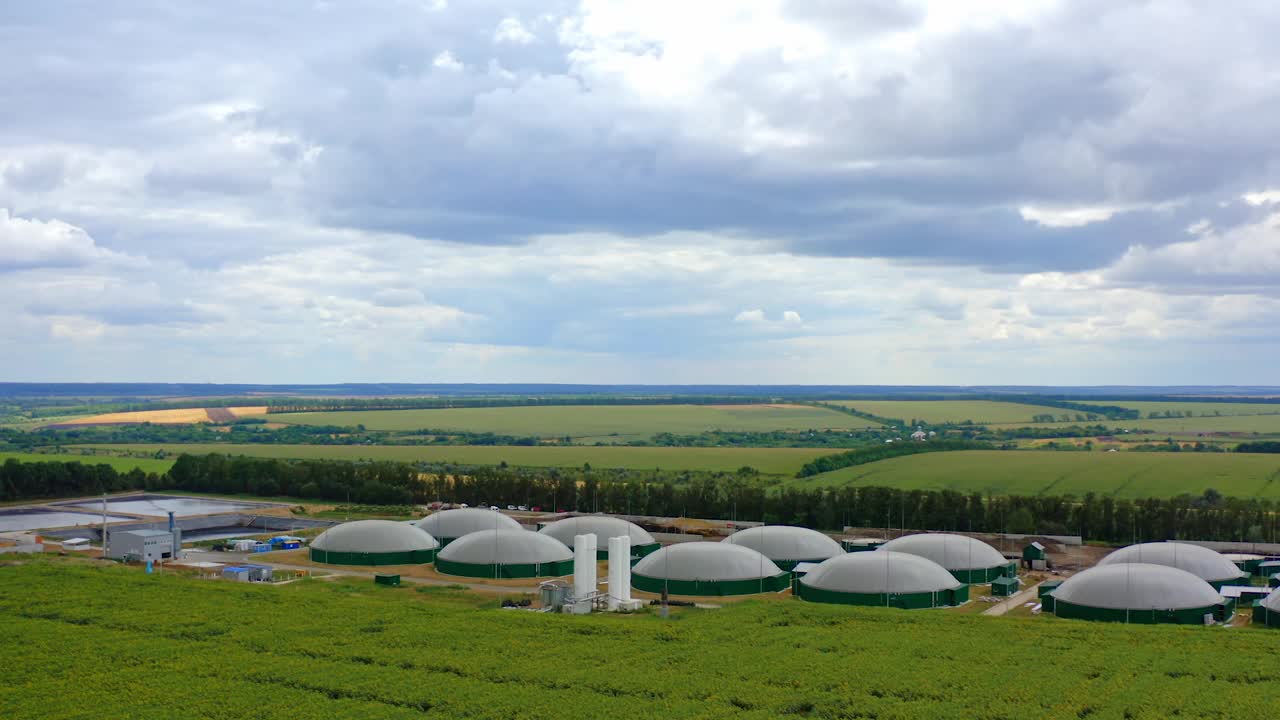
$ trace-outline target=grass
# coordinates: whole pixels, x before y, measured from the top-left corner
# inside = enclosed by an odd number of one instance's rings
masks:
[[[826,429],[853,429],[870,426],[867,421],[831,410],[809,406],[777,405],[710,406],[706,405],[645,405],[641,406],[556,406],[375,411],[346,411],[272,414],[268,418],[275,422],[316,425],[354,426],[360,424],[371,430],[402,431],[425,429],[488,432],[505,435],[557,438],[572,437],[577,442],[618,442],[647,439],[658,433],[693,434],[709,430],[754,431]]]
[[[295,459],[369,460],[450,462],[479,465],[506,462],[510,465],[541,467],[580,467],[586,462],[597,468],[733,471],[748,465],[765,474],[792,475],[805,463],[819,456],[833,454],[831,449],[760,448],[687,448],[603,446],[355,446],[240,444],[205,444],[131,444],[88,446],[103,451],[125,451],[152,454],[162,450],[168,453],[217,453]]]
[[[940,611],[909,611],[810,604],[792,600],[746,601],[712,611],[683,611],[666,621],[653,614],[572,616],[497,610],[495,600],[455,589],[421,591],[375,587],[370,581],[305,581],[277,587],[251,586],[67,562],[64,558],[0,567],[0,664],[7,669],[0,697],[7,720],[104,717],[153,718],[284,718],[295,720],[342,718],[719,718],[835,717],[1008,719],[1026,717],[1136,718],[1265,716],[1274,710],[1280,671],[1272,660],[1277,635],[1265,629],[1121,625],[1062,620],[975,617]]]
[[[173,460],[144,458],[133,458],[68,452],[60,453],[30,453],[0,452],[0,464],[11,458],[23,462],[79,462],[90,465],[106,464],[121,472],[127,472],[137,467],[148,473],[162,474],[168,471],[173,464]]]
[[[969,420],[976,424],[999,423],[1019,423],[1030,424],[1035,415],[1050,413],[1057,415],[1068,411],[1048,407],[1025,404],[990,401],[958,400],[930,401],[838,401],[833,403],[882,417],[901,419],[908,422],[914,419],[932,424],[959,423]]]
[[[1089,491],[1121,498],[1171,497],[1184,493],[1198,495],[1210,487],[1228,496],[1243,497],[1280,498],[1280,456],[1221,453],[1087,452],[1027,451],[966,451],[922,454],[886,460],[825,473],[791,483],[804,487],[853,484],[918,489],[1025,495],[1083,495]]]

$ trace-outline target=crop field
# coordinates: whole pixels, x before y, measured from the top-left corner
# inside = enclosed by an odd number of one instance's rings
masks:
[[[1276,638],[1269,630],[1123,625],[1047,619],[988,618],[937,612],[827,606],[780,599],[735,603],[718,610],[684,611],[665,621],[654,614],[571,616],[497,610],[494,600],[447,588],[380,588],[367,581],[304,581],[276,588],[194,580],[118,567],[90,567],[45,559],[0,567],[0,661],[7,670],[0,696],[7,720],[107,717],[151,719],[244,717],[302,720],[341,718],[744,718],[1047,718],[1266,717],[1280,700],[1280,667],[1272,661]],[[1027,680],[1028,668],[1052,668]]]
[[[471,465],[494,465],[504,461],[510,465],[540,467],[582,467],[585,462],[597,468],[733,471],[748,465],[763,473],[793,475],[805,463],[819,456],[833,454],[831,449],[754,448],[694,448],[583,446],[343,446],[210,443],[206,444],[128,444],[92,446],[101,451],[125,451],[153,453],[162,449],[171,454],[188,453],[195,454],[216,453],[292,459],[307,459],[453,462]]]
[[[885,460],[817,475],[791,483],[798,486],[833,486],[849,484],[998,494],[1055,495],[1095,493],[1122,498],[1171,497],[1186,493],[1198,495],[1210,487],[1234,497],[1280,498],[1280,455],[1217,453],[1095,452],[1021,451],[970,451],[927,453]]]
[[[1030,424],[1035,415],[1049,413],[1059,414],[1067,411],[1049,407],[1025,404],[990,401],[956,400],[928,401],[872,401],[852,400],[848,401],[837,401],[833,403],[882,417],[902,419],[909,422],[913,419],[935,424],[948,423],[959,423],[969,420],[976,424],[1001,423],[1013,423]]]
[[[141,468],[144,472],[161,474],[168,471],[173,464],[173,460],[145,458],[133,458],[102,455],[86,455],[75,453],[34,453],[0,452],[0,464],[11,458],[23,462],[78,462],[88,465],[106,464],[121,472],[127,472],[135,468]]]
[[[404,431],[426,429],[484,432],[515,436],[570,437],[579,442],[619,442],[647,439],[657,433],[693,434],[709,430],[754,431],[863,428],[871,425],[867,421],[828,409],[794,405],[668,405],[612,406],[589,405],[585,406],[560,406],[292,413],[272,414],[270,420],[284,423],[347,426],[363,425],[370,430]]]
[[[111,413],[46,422],[46,425],[53,424],[65,426],[76,425],[124,424],[152,423],[157,424],[186,424],[210,422],[228,422],[239,418],[261,416],[266,414],[266,406],[245,407],[193,408]]]

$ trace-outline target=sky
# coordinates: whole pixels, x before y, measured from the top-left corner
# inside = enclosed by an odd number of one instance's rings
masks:
[[[11,381],[759,383],[764,384],[1276,384],[1280,353],[1280,131],[1280,12],[1272,2],[904,0],[509,0],[119,1],[0,2],[0,379]]]

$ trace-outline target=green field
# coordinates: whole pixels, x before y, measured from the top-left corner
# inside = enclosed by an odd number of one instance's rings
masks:
[[[901,419],[909,423],[912,419],[933,424],[972,422],[976,424],[1003,423],[1017,423],[1030,424],[1035,415],[1049,413],[1060,414],[1067,411],[1049,407],[1025,404],[990,401],[958,400],[928,401],[870,401],[852,400],[832,403],[881,417]]]
[[[404,431],[423,429],[486,432],[512,436],[571,437],[578,442],[620,442],[648,439],[657,433],[694,434],[710,430],[753,431],[862,428],[870,426],[867,421],[828,409],[805,406],[746,405],[740,406],[678,405],[606,406],[596,405],[478,408],[377,411],[348,411],[270,414],[269,419],[274,422],[316,425],[354,426],[363,424],[369,430]]]
[[[781,597],[659,618],[654,614],[573,616],[497,610],[494,601],[453,589],[377,588],[368,580],[333,583],[306,581],[275,588],[193,580],[117,567],[91,567],[41,560],[0,567],[0,660],[6,673],[0,696],[6,720],[70,718],[274,718],[302,720],[421,718],[840,718],[1089,718],[1267,717],[1280,699],[1280,671],[1272,660],[1278,636],[1267,629],[1120,625],[1044,618],[1022,619],[809,604]]]
[[[1280,498],[1280,455],[1209,453],[1006,451],[959,451],[913,455],[856,466],[793,481],[798,486],[833,486],[851,484],[919,489],[1026,495],[1083,495],[1090,492],[1122,498],[1171,497],[1185,493],[1196,495],[1211,487],[1228,496],[1243,497]]]
[[[596,468],[733,471],[748,465],[763,473],[793,475],[805,463],[819,456],[833,454],[831,449],[759,448],[695,448],[583,446],[404,446],[225,444],[130,444],[87,446],[103,451],[155,452],[204,454],[213,453],[295,459],[312,459],[453,462],[472,465],[497,464],[504,461],[511,465],[539,467],[582,467],[585,462]]]
[[[91,465],[106,464],[121,472],[127,472],[135,468],[141,468],[144,472],[161,474],[167,472],[173,464],[173,460],[130,458],[101,455],[87,455],[76,453],[58,453],[60,454],[0,452],[0,464],[11,458],[24,462],[79,462]]]

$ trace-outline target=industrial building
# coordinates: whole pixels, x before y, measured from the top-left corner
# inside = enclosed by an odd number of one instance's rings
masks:
[[[918,555],[891,551],[845,553],[823,562],[800,578],[795,588],[797,596],[806,601],[912,609],[956,606],[969,601],[969,586],[959,581],[946,569],[934,562]]]
[[[472,532],[458,538],[438,552],[435,566],[437,571],[444,574],[472,577],[501,579],[506,578],[557,577],[573,573],[574,553],[565,544],[550,536],[518,529],[501,529]]]
[[[632,587],[645,592],[700,596],[723,596],[782,591],[789,586],[791,576],[762,554],[744,546],[721,542],[691,542],[667,546],[641,559],[632,569]]]
[[[830,558],[846,554],[840,544],[823,533],[807,528],[791,526],[757,526],[736,532],[722,541],[756,550],[771,560],[783,570],[792,570],[798,562],[820,563]]]
[[[312,561],[330,564],[357,565],[391,565],[431,563],[440,545],[431,535],[409,523],[380,520],[358,520],[337,525],[321,533],[311,544],[310,557]]]
[[[1280,628],[1280,590],[1276,590],[1254,606],[1252,619],[1254,624],[1258,624],[1263,626]]]
[[[1189,572],[1168,566],[1144,563],[1113,563],[1093,567],[1069,578],[1042,599],[1043,610],[1059,617],[1094,620],[1150,624],[1154,623],[1205,624],[1228,621],[1234,612],[1234,602],[1225,599],[1204,580]]]
[[[1152,542],[1127,546],[1107,555],[1099,562],[1099,566],[1128,563],[1143,563],[1173,567],[1190,573],[1209,583],[1217,591],[1225,585],[1250,584],[1249,575],[1220,553],[1198,545],[1176,542]]]
[[[503,530],[523,530],[522,526],[515,520],[497,511],[477,508],[460,508],[434,512],[413,524],[425,531],[439,542],[442,549],[455,540],[469,534],[480,531]]]
[[[643,557],[656,551],[661,547],[649,532],[634,523],[615,517],[600,515],[588,515],[567,518],[546,524],[538,532],[556,539],[573,550],[575,536],[593,534],[597,536],[597,559],[602,560],[608,559],[608,538],[626,536],[630,538],[630,551],[633,558]]]
[[[108,557],[114,559],[135,560],[143,562],[152,562],[174,558],[174,535],[168,531],[142,529],[110,532],[108,538]]]
[[[988,583],[998,577],[1016,577],[1017,563],[1006,559],[1001,553],[987,543],[967,536],[944,533],[924,533],[903,536],[890,541],[878,548],[877,552],[891,551],[908,553],[926,558],[945,568],[960,582],[975,584]]]

